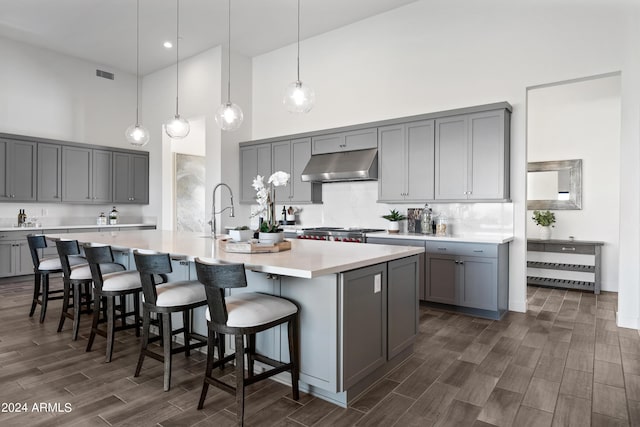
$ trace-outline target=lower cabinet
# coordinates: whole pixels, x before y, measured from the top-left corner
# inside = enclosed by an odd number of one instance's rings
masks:
[[[508,309],[508,244],[484,244],[441,242],[426,242],[426,301],[456,306],[472,310],[470,313],[498,319]]]
[[[387,360],[390,360],[399,354],[413,343],[418,333],[419,321],[419,304],[418,299],[420,283],[420,265],[416,261],[416,256],[388,262],[387,288]]]
[[[31,258],[29,247],[26,239],[22,240],[0,240],[0,277],[7,277],[21,275],[33,274],[33,262]]]
[[[404,246],[424,247],[425,243],[424,240],[387,238],[371,237],[366,237],[366,243],[371,244],[380,244]],[[418,268],[419,298],[421,301],[425,299],[425,258],[425,254],[418,255]]]

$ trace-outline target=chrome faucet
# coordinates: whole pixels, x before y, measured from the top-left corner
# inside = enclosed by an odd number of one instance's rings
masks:
[[[230,210],[229,217],[235,217],[234,213],[233,194],[231,188],[227,184],[223,183],[219,183],[214,187],[212,195],[212,215],[211,219],[208,223],[211,227],[211,234],[214,241],[216,237],[216,215],[223,212],[228,209]],[[216,213],[215,198],[216,190],[221,186],[225,186],[229,191],[230,195],[230,199],[231,205],[224,208],[217,212]]]

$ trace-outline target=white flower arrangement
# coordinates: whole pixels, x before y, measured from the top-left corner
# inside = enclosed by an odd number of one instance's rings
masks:
[[[270,176],[267,182],[267,186],[265,186],[263,176],[257,175],[252,184],[253,187],[256,191],[256,200],[258,204],[258,208],[252,212],[252,217],[259,216],[266,219],[262,223],[260,230],[262,232],[277,232],[279,227],[275,217],[275,187],[286,186],[290,178],[290,174],[282,171],[277,171]]]

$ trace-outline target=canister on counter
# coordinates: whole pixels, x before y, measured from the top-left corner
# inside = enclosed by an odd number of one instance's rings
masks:
[[[439,216],[436,220],[436,230],[435,232],[436,236],[441,236],[439,237],[448,236],[450,233],[448,219],[447,217],[443,216]]]

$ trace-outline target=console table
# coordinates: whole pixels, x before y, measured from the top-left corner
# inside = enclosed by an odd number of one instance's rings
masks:
[[[596,294],[600,294],[601,284],[601,249],[605,242],[589,241],[563,240],[551,240],[527,239],[527,251],[558,253],[594,255],[594,265],[549,262],[527,261],[527,267],[543,269],[568,271],[589,273],[593,273],[593,281],[574,280],[555,278],[527,276],[527,283],[533,285],[576,289],[592,291]]]

